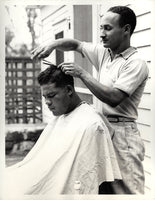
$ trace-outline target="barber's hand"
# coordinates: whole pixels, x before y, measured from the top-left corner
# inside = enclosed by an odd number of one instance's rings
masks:
[[[81,77],[83,73],[84,75],[85,71],[85,70],[77,64],[75,63],[62,63],[58,65],[58,68],[62,68],[61,69],[65,74],[70,75],[74,77],[82,78]]]
[[[54,49],[53,45],[48,45],[44,46],[40,46],[34,49],[31,53],[32,54],[31,58],[33,59],[38,58],[39,59],[44,58],[49,56],[55,48]]]

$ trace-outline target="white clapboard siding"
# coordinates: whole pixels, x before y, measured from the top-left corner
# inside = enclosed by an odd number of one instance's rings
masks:
[[[53,26],[58,23],[61,23],[62,20],[67,19],[69,12],[68,8],[67,6],[63,6],[61,7],[56,11],[58,12],[53,12],[49,17],[44,19],[43,21],[43,25],[44,27],[47,26],[47,25],[52,23],[52,27]],[[46,27],[45,31],[47,29]]]
[[[138,110],[138,114],[139,116],[137,121],[142,124],[150,125],[151,123],[151,119],[152,121],[150,114],[150,109],[145,109],[139,108]]]
[[[146,85],[144,89],[144,93],[151,93],[151,78],[149,77],[146,83]]]
[[[148,195],[150,192],[150,191],[152,184],[151,173],[146,171],[144,172],[145,176],[145,195],[147,191]],[[151,170],[151,169],[150,168],[150,170]],[[147,189],[148,190],[146,190],[146,189]]]
[[[143,140],[145,148],[145,156],[150,157],[151,157],[151,142],[146,140]],[[145,162],[147,160],[144,160],[144,164]],[[150,165],[150,162],[149,163]],[[146,170],[146,169],[145,168],[145,170]]]
[[[148,45],[140,47],[136,47],[138,48],[139,53],[144,60],[146,61],[150,61],[151,59],[151,45],[148,44]]]
[[[69,16],[70,12],[69,11],[70,6],[66,6],[62,5],[64,6],[56,6],[54,11],[52,8],[54,6],[49,6],[48,5],[48,9],[51,7],[51,13],[50,15],[48,11],[48,16],[46,16],[46,10],[44,7],[43,13],[44,11],[45,13],[41,15],[45,16],[44,17],[42,20],[43,29],[42,30],[43,41],[46,42],[50,41],[51,39],[55,39],[55,37],[54,33],[58,33],[60,29],[61,30],[65,30],[67,27],[67,20]]]
[[[151,94],[149,93],[144,93],[142,97],[141,101],[139,105],[139,108],[151,109]]]
[[[143,164],[145,171],[147,171],[149,174],[150,168],[152,165],[150,157],[151,158],[150,156],[145,156],[145,162],[143,162]]]
[[[47,9],[51,9],[51,13],[46,13],[47,5],[45,10],[42,10],[42,14],[43,16],[42,21],[44,25],[50,22],[51,21],[59,21],[59,18],[62,18],[62,15],[68,11],[67,9],[68,7],[64,5],[60,6],[61,5],[57,6],[54,6],[55,8],[53,11],[53,7],[52,5],[47,7],[49,8]],[[44,11],[44,15],[43,13]]]
[[[61,9],[61,7],[65,6],[64,5],[57,4],[53,5],[45,5],[41,7],[41,17],[43,22],[45,19],[48,21],[50,20],[50,16],[54,14],[52,13],[54,13]]]
[[[137,17],[137,23],[136,27],[135,32],[137,32],[141,30],[143,30],[150,29],[151,25],[150,15],[150,11],[142,15]]]
[[[141,46],[139,47],[149,45],[151,44],[151,29],[147,29],[142,31],[136,32],[135,32],[131,38],[131,43],[134,44],[135,47]],[[147,38],[146,36],[147,34]]]
[[[46,19],[45,19],[42,24],[43,26],[42,33],[45,34],[46,34],[46,32],[50,31],[52,28],[53,21],[51,18],[51,20],[47,22]]]
[[[45,19],[46,24],[45,22],[44,25],[45,28],[43,30],[43,34],[47,34],[45,33],[50,30],[50,29],[55,27],[55,25],[60,24],[61,26],[61,22],[68,20],[67,19],[67,15],[66,17],[67,11],[65,10],[62,16],[61,14],[58,18],[57,16],[57,20],[53,20],[53,17],[55,16],[50,16],[51,20],[47,22]]]
[[[58,26],[60,27],[54,28],[56,27],[51,27],[51,29],[43,34],[43,37],[44,41],[47,41],[51,39],[51,38],[56,39],[53,37],[55,37],[54,33],[58,33],[60,29],[63,30],[64,28],[67,24],[66,25],[66,20],[64,20],[61,25]]]
[[[149,189],[146,185],[145,187],[145,195],[150,195],[150,187]]]
[[[147,0],[143,0],[143,2],[142,2],[137,1],[136,3],[136,1],[128,6],[132,9],[133,9],[137,16],[137,17],[142,16],[146,13],[150,12],[151,8],[150,6],[151,6],[150,2]]]
[[[141,137],[145,140],[148,141],[146,140],[150,141],[151,138],[150,133],[150,125],[147,125],[139,123],[137,125],[140,132]]]
[[[50,31],[49,31],[45,34],[43,36],[43,42],[47,42],[46,43],[50,41],[51,39],[52,37],[54,40],[54,35],[52,30]],[[50,37],[51,35],[51,38]]]

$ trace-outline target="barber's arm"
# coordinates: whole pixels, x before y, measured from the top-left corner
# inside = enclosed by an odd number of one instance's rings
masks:
[[[111,106],[114,107],[120,104],[128,95],[124,92],[123,91],[113,87],[109,87],[104,85],[99,82],[85,70],[82,67],[75,63],[63,63],[58,66],[59,68],[60,66],[63,72],[64,70],[64,73],[68,74],[74,77],[80,78],[90,91],[100,100],[105,103],[106,103]]]
[[[109,87],[104,85],[99,82],[87,72],[86,73],[81,75],[81,79],[87,87],[97,98],[103,102],[108,104],[109,105],[113,107],[115,107],[121,103],[128,95],[124,92],[118,89],[113,87]]]
[[[55,40],[51,42],[49,43],[51,44],[46,45],[42,45],[38,47],[31,52],[32,53],[32,57],[31,57],[32,59],[36,58],[36,57],[40,59],[43,58],[48,57],[52,52],[52,51],[56,49],[64,51],[76,51],[81,53],[82,49],[81,51],[81,42],[79,40],[71,39],[58,39],[56,40]]]

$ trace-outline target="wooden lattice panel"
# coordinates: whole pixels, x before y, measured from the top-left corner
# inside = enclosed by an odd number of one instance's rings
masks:
[[[41,92],[39,84],[37,82],[37,76],[40,71],[40,63],[36,63],[34,62],[29,58],[22,57],[18,58],[10,57],[11,58],[6,58],[6,84],[5,82],[6,88],[6,123],[36,123],[42,121],[42,115],[41,96]]]

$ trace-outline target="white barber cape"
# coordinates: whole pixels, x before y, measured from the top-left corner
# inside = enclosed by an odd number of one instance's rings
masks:
[[[98,194],[98,189],[100,184],[105,181],[114,181],[114,179],[121,179],[121,176],[108,129],[104,122],[91,106],[85,103],[84,103],[68,114],[57,117],[49,123],[32,149],[22,161],[10,167],[6,168],[5,180],[6,184],[6,193],[12,196],[14,196],[25,194],[49,195],[56,194],[76,194],[75,183],[78,182],[80,186],[79,194]]]

